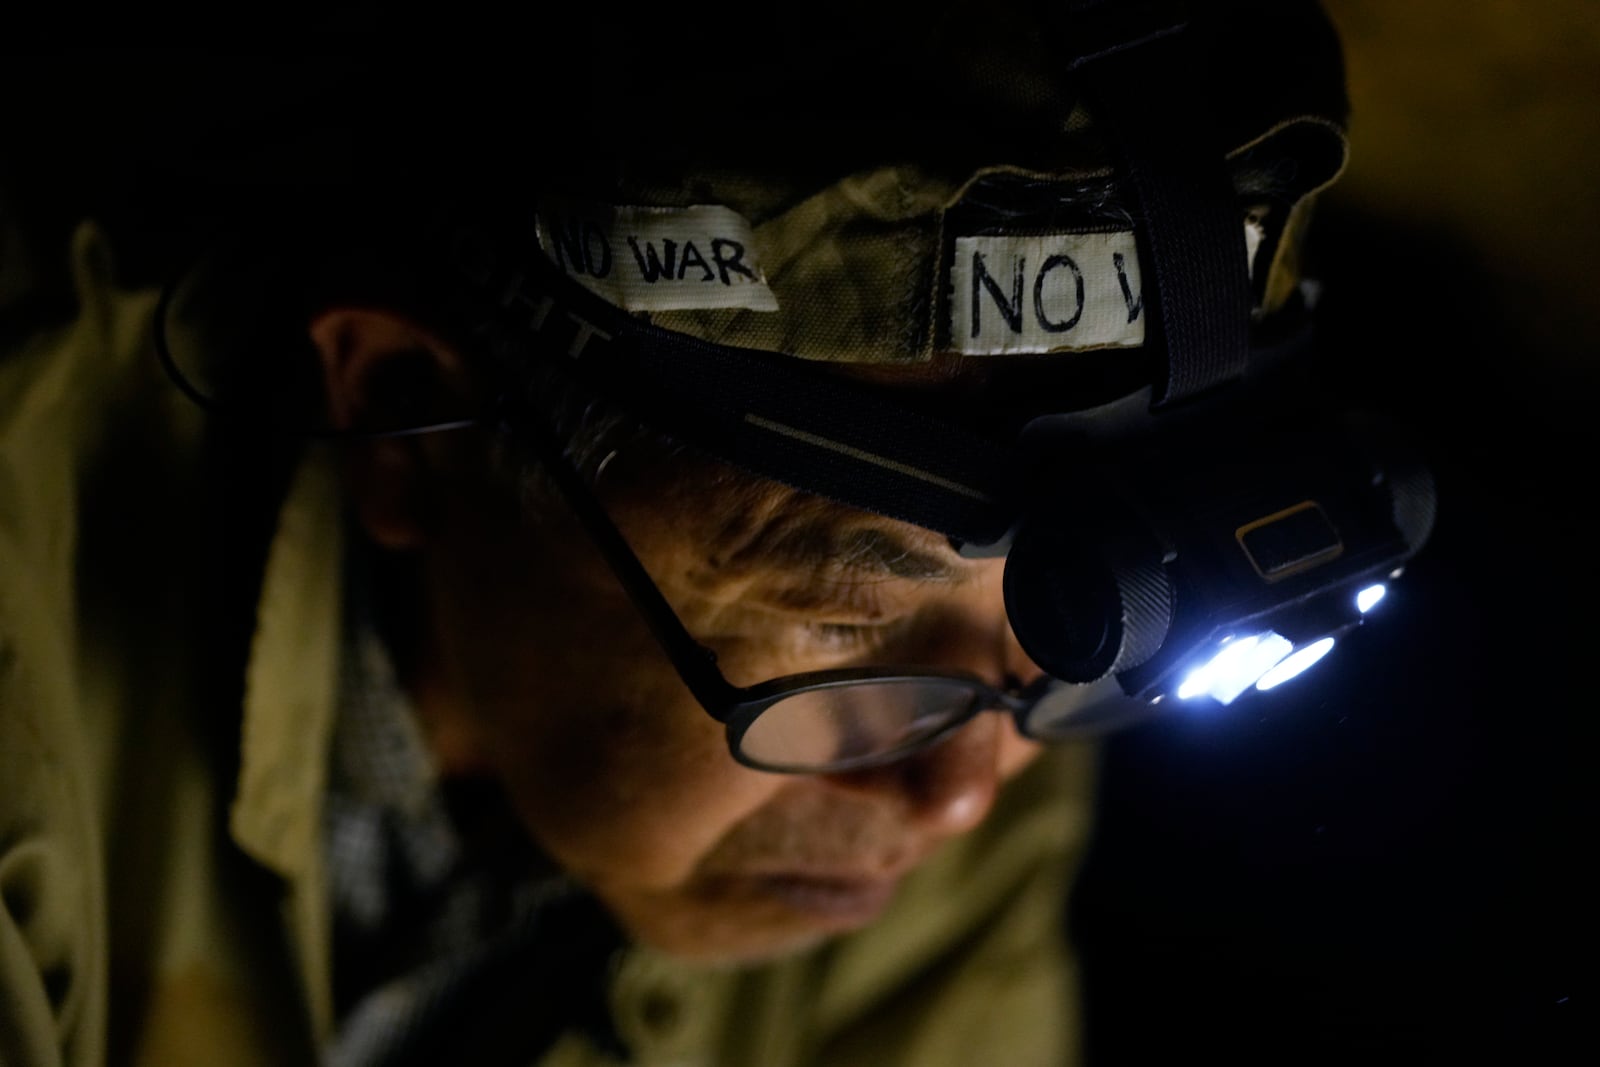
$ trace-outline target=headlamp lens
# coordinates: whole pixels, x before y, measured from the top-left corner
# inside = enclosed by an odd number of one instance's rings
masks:
[[[1374,584],[1363,589],[1357,594],[1356,605],[1359,612],[1364,615],[1383,599],[1387,592],[1386,586],[1382,584]]]
[[[1294,650],[1293,642],[1275,632],[1266,632],[1230,639],[1210,659],[1187,675],[1176,691],[1177,698],[1186,700],[1205,695],[1224,705],[1229,704]]]
[[[1255,684],[1257,689],[1265,691],[1294,678],[1323,658],[1334,647],[1335,638],[1330,635],[1294,651],[1265,672]]]

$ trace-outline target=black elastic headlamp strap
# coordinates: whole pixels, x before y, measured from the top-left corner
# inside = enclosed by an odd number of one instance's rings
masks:
[[[1115,155],[1135,212],[1137,235],[1154,292],[1145,284],[1155,341],[1165,350],[1165,377],[1154,382],[1153,409],[1172,405],[1243,375],[1248,357],[1250,316],[1253,303],[1241,216],[1219,136],[1207,107],[1206,82],[1188,4],[1166,0],[1071,0],[1063,5],[1045,5],[1072,58],[1067,64]]]
[[[455,291],[454,328],[500,361],[512,383],[538,363],[554,363],[594,390],[631,409],[642,420],[757,473],[967,541],[988,545],[1005,534],[1015,517],[1015,460],[1010,448],[831,376],[790,357],[714,344],[634,319],[564,277],[533,248],[504,249],[480,227],[445,220],[441,237],[446,243],[440,291]]]

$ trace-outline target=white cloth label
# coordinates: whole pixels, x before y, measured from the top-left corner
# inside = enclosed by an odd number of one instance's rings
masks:
[[[1133,347],[1143,343],[1145,321],[1139,263],[1133,232],[956,237],[950,296],[950,343],[953,350],[968,355],[999,355],[1110,347]]]
[[[663,208],[546,202],[539,207],[537,235],[545,255],[567,275],[615,305],[630,311],[654,311],[737,308],[775,312],[779,306],[757,261],[751,226],[740,214],[720,205]]]

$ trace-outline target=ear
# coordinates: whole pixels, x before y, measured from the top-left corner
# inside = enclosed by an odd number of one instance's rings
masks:
[[[334,427],[341,430],[391,430],[459,417],[469,406],[471,387],[458,351],[405,316],[387,309],[339,306],[320,311],[310,319],[307,330],[320,358],[329,413]],[[430,435],[373,436],[354,445],[347,452],[346,481],[364,528],[377,544],[394,549],[415,548],[426,538],[434,511]]]

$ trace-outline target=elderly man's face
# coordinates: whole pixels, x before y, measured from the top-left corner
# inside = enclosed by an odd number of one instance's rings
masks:
[[[542,500],[531,516],[488,460],[488,443],[475,432],[376,439],[350,452],[346,483],[367,535],[378,547],[415,558],[423,579],[399,665],[444,775],[491,777],[503,788],[527,833],[565,870],[590,887],[638,939],[672,953],[711,960],[760,959],[866,924],[889,902],[900,879],[946,840],[983,820],[999,786],[1035,754],[1005,715],[980,714],[935,747],[882,767],[842,774],[782,775],[748,769],[729,755],[723,727],[695,702],[630,600],[560,499]],[[801,671],[856,665],[921,666],[971,673],[997,684],[1038,677],[1004,621],[1000,560],[964,561],[938,535],[732,472],[720,463],[627,448],[606,467],[596,494],[693,637],[714,650],[724,676],[742,686]],[[431,376],[441,396],[470,392],[471,380],[458,353],[399,315],[367,308],[334,308],[310,322],[337,423],[384,422],[386,382]]]
[[[592,888],[639,939],[680,955],[719,960],[767,957],[864,924],[887,904],[899,880],[942,843],[983,820],[1001,783],[1034,753],[1005,715],[981,714],[938,746],[886,767],[841,774],[794,776],[754,771],[730,757],[723,729],[692,698],[607,566],[556,500],[530,525],[493,489],[457,485],[424,549],[431,662],[418,697],[426,718],[473,770],[499,779],[528,832],[561,866]],[[728,680],[743,685],[798,671],[859,664],[915,664],[970,671],[993,681],[1036,676],[1004,622],[1000,561],[963,561],[936,535],[765,482],[722,479],[715,465],[676,460],[636,462],[624,453],[607,468],[599,489],[608,510],[690,632],[713,649]]]

